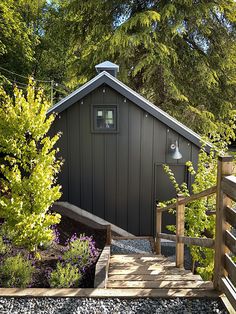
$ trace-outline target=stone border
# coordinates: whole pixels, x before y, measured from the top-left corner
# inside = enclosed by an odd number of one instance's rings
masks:
[[[111,248],[110,250],[110,245],[106,245],[103,250],[96,264],[94,282],[94,288],[106,288],[107,281],[108,277],[108,271],[110,258]]]

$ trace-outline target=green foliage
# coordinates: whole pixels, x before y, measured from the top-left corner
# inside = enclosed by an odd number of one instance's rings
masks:
[[[233,128],[236,105],[235,97],[236,85],[236,41],[235,22],[236,2],[232,0],[188,1],[179,0],[173,1],[141,1],[121,0],[115,1],[47,0],[3,0],[0,5],[0,61],[7,69],[27,76],[33,73],[35,77],[50,80],[54,80],[60,84],[55,86],[54,97],[58,99],[73,89],[91,79],[95,75],[94,66],[101,61],[110,60],[120,65],[119,78],[158,106],[202,135],[208,135],[218,131],[219,136],[227,134],[229,138],[234,138]],[[16,77],[1,71],[3,75],[14,81]],[[50,83],[42,83],[50,96]],[[25,84],[25,78],[17,78]]]
[[[178,0],[173,2],[167,1],[108,1],[104,2],[93,0],[88,2],[73,0],[68,3],[64,2],[62,7],[67,27],[68,37],[73,45],[71,52],[71,58],[68,64],[69,69],[68,74],[71,87],[84,83],[94,75],[94,65],[106,59],[112,60],[120,65],[120,79],[139,92],[199,133],[206,135],[216,131],[221,135],[227,133],[234,137],[231,127],[234,119],[236,104],[235,100],[236,80],[235,60],[236,54],[235,20],[236,4],[234,0],[228,1],[223,0],[203,2],[187,1]]]
[[[90,258],[90,254],[89,241],[87,240],[82,240],[79,238],[71,241],[70,241],[68,250],[65,251],[62,257],[67,263],[75,264],[81,269],[88,265],[89,260]]]
[[[60,186],[56,185],[56,176],[60,169],[61,162],[56,159],[56,150],[53,148],[59,137],[58,133],[51,139],[47,134],[54,119],[53,115],[47,117],[46,114],[50,104],[43,100],[42,92],[35,93],[34,86],[31,81],[28,87],[26,96],[17,88],[14,89],[14,98],[9,97],[1,87],[0,92],[0,99],[1,103],[0,110],[0,191],[0,216],[5,218],[5,228],[11,234],[13,242],[17,245],[22,245],[32,250],[36,249],[42,243],[50,241],[53,236],[53,232],[50,226],[56,224],[60,221],[60,215],[48,212],[50,207],[60,196]]]
[[[8,0],[2,0],[0,3],[0,30],[1,28],[0,37],[0,64],[6,67],[10,70],[28,74],[30,70],[30,65],[32,64],[34,57],[34,46],[37,41],[33,34],[33,30],[32,25],[26,23],[23,16],[22,7],[20,1]]]
[[[185,208],[185,235],[192,237],[210,237],[214,238],[215,234],[215,217],[211,215],[207,215],[207,211],[214,211],[216,203],[216,195],[205,197],[188,203]],[[206,189],[216,185],[217,171],[217,162],[219,154],[222,155],[226,149],[227,145],[227,141],[218,142],[218,147],[214,146],[211,150],[209,154],[206,152],[203,144],[199,152],[197,170],[194,169],[192,162],[188,161],[186,164],[188,168],[188,171],[194,178],[191,188],[192,194],[198,193]],[[212,279],[214,264],[214,251],[211,249],[194,246],[190,246],[191,255],[193,260],[193,264],[197,263],[200,266],[196,269],[206,281]],[[185,183],[179,185],[176,181],[174,175],[169,166],[164,165],[164,169],[170,180],[175,188],[176,193],[180,193],[186,196],[190,195],[190,190],[189,192]],[[169,230],[175,231],[175,226],[168,226]],[[172,202],[177,201],[174,198]],[[175,213],[175,210],[171,211]]]
[[[4,237],[0,236],[0,254],[3,255],[7,253],[8,251],[8,246],[4,243],[3,238]]]
[[[9,257],[5,259],[0,267],[0,271],[1,283],[2,287],[11,288],[11,287],[24,288],[28,286],[30,284],[34,268],[31,264],[30,261],[26,260],[19,254],[16,256]]]
[[[80,279],[81,279],[81,275],[78,270],[78,267],[69,263],[64,264],[63,266],[59,261],[55,270],[51,272],[49,280],[50,287],[55,288],[64,288],[77,287]]]

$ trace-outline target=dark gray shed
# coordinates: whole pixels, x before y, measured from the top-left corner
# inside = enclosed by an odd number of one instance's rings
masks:
[[[52,132],[62,131],[63,135],[58,143],[60,154],[65,160],[59,179],[62,186],[63,195],[61,200],[67,201],[115,224],[136,235],[152,235],[154,231],[154,212],[156,200],[166,200],[175,196],[175,192],[162,168],[163,163],[170,165],[180,183],[184,182],[191,183],[186,171],[185,162],[191,159],[196,165],[200,144],[200,137],[194,132],[154,105],[124,84],[115,77],[119,67],[110,62],[106,62],[97,66],[98,75],[81,87],[53,106],[49,111],[59,113],[53,125]],[[177,142],[182,159],[173,159],[173,145]],[[167,213],[163,220],[165,224],[174,222]]]

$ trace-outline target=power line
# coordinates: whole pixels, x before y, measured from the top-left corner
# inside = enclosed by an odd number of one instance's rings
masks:
[[[14,81],[8,78],[7,77],[8,82],[5,82],[9,85],[13,85],[11,86],[17,85],[17,87],[19,87],[21,89],[27,89],[28,85],[14,80]],[[40,88],[35,88],[36,90],[40,90],[43,88],[38,87]]]
[[[11,71],[0,66],[0,70],[1,69],[5,71],[14,75],[16,75],[20,77],[24,78],[28,80],[30,78],[25,76],[24,76],[15,72]],[[42,80],[34,79],[34,81],[43,82],[51,83],[51,80]]]

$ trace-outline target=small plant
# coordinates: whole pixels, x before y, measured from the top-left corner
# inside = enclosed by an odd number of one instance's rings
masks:
[[[4,260],[2,265],[0,267],[0,275],[1,279],[2,287],[8,287],[6,288],[15,287],[24,288],[28,286],[29,285],[31,281],[34,268],[31,264],[30,261],[26,260],[19,254],[16,256],[9,257]]]
[[[77,267],[77,266],[66,263],[64,266],[62,263],[58,262],[55,270],[51,272],[49,280],[50,287],[55,288],[65,288],[74,287],[78,286],[79,280],[80,280],[82,276]]]
[[[64,260],[74,265],[76,265],[81,269],[88,267],[91,263],[94,258],[98,255],[98,251],[95,247],[95,243],[92,238],[93,237],[89,237],[82,235],[81,234],[79,238],[78,239],[76,234],[71,237],[68,243],[68,248],[64,253],[62,257],[63,259]]]
[[[7,245],[5,243],[2,236],[0,236],[0,255],[3,255],[7,253],[9,249]]]
[[[49,283],[50,287],[65,288],[73,287],[78,286],[79,282],[83,275],[86,269],[91,265],[93,261],[98,255],[98,251],[95,246],[95,243],[92,238],[82,235],[78,238],[75,233],[67,242],[67,247],[64,252],[61,258],[61,261],[57,263],[56,269],[49,274]]]

